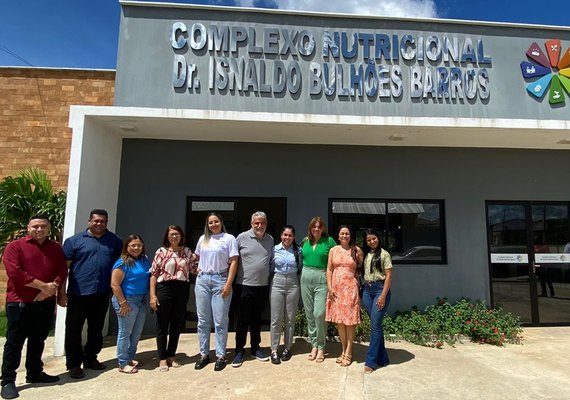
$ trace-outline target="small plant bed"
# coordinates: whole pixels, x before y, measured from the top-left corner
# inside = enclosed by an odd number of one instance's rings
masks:
[[[473,303],[468,299],[464,298],[453,304],[448,302],[446,298],[438,298],[436,304],[428,306],[422,311],[415,307],[411,311],[396,312],[394,316],[385,316],[383,323],[384,333],[386,340],[391,341],[404,340],[418,345],[437,348],[441,348],[446,343],[452,346],[458,341],[467,340],[479,343],[501,346],[507,343],[517,344],[521,342],[522,328],[519,317],[503,311],[500,307],[490,308],[480,301]],[[355,337],[357,342],[369,341],[370,335],[370,319],[363,309],[361,315],[361,323],[356,326]],[[304,337],[308,336],[304,309],[299,309],[296,318],[295,335]],[[329,339],[333,340],[339,335],[334,324],[329,323],[327,329],[327,335]]]
[[[446,298],[438,298],[437,304],[428,306],[422,312],[415,307],[411,311],[397,312],[394,317],[386,316],[383,322],[384,333],[388,340],[401,339],[423,346],[441,348],[445,343],[452,345],[464,338],[478,343],[502,346],[507,343],[520,344],[522,329],[519,317],[503,311],[500,307],[490,308],[480,301],[473,303],[468,299],[462,299],[453,304],[448,302]]]

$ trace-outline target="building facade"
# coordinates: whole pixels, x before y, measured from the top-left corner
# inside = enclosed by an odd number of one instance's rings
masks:
[[[569,257],[563,250],[570,237],[568,172],[570,168],[570,28],[459,21],[403,19],[121,1],[122,12],[114,107],[72,107],[69,125],[73,128],[66,223],[66,237],[82,227],[85,215],[94,207],[109,208],[118,234],[141,233],[150,249],[158,248],[165,226],[176,222],[186,227],[192,248],[201,233],[207,211],[221,212],[232,234],[248,229],[250,213],[260,209],[268,212],[270,233],[276,236],[284,223],[295,225],[301,240],[313,215],[323,215],[334,238],[339,225],[349,224],[360,244],[366,227],[381,231],[385,248],[392,253],[395,265],[392,311],[431,304],[439,297],[479,299],[517,313],[526,324],[568,324],[570,315],[563,299],[570,297]]]

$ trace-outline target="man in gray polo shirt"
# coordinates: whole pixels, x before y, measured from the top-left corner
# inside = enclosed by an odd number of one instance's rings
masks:
[[[272,258],[274,243],[273,237],[265,232],[267,227],[267,218],[264,212],[258,211],[253,214],[251,220],[251,229],[238,235],[237,242],[240,255],[238,266],[234,296],[237,300],[238,320],[236,330],[236,354],[232,363],[233,368],[243,365],[244,351],[248,329],[250,333],[251,349],[251,355],[262,361],[268,361],[270,357],[260,349],[261,335],[261,316],[267,303],[269,288],[270,262]]]

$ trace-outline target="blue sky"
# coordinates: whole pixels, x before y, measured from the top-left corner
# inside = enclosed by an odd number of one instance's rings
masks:
[[[118,0],[0,0],[0,66],[20,66],[90,68],[115,69],[120,11]],[[373,0],[238,0],[182,1],[173,0],[169,2],[184,3],[247,6],[334,12],[416,17],[421,16],[428,17],[568,26],[568,13],[553,4],[528,0],[513,1],[509,0]]]

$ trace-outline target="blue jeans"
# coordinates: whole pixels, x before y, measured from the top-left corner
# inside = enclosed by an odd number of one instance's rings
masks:
[[[391,297],[390,290],[387,295],[385,304],[382,310],[378,310],[377,302],[383,290],[384,284],[381,280],[376,282],[368,283],[364,284],[363,299],[363,305],[371,321],[371,334],[369,348],[366,357],[365,366],[375,369],[389,365],[389,360],[387,351],[385,345],[382,323],[385,314],[389,305]]]
[[[195,286],[195,294],[198,319],[197,330],[199,342],[200,352],[202,356],[208,356],[210,349],[210,336],[212,320],[215,328],[216,352],[216,358],[225,358],[228,337],[229,311],[232,294],[222,299],[222,291],[227,279],[227,274],[211,274],[199,273]]]
[[[127,316],[123,316],[119,315],[120,306],[115,296],[112,297],[112,304],[117,314],[118,320],[117,353],[118,363],[120,368],[124,368],[128,363],[134,359],[137,349],[138,344],[144,325],[147,313],[147,295],[135,295],[131,296],[126,296],[127,303],[131,309]]]

